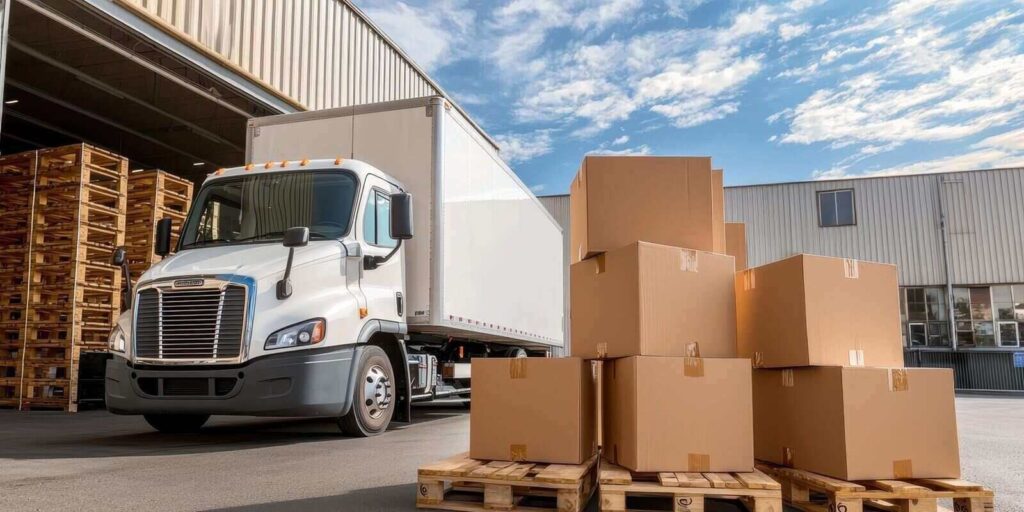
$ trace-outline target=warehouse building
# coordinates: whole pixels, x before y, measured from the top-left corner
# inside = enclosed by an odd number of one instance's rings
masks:
[[[1024,390],[1024,303],[1024,168],[726,187],[726,222],[745,222],[749,266],[759,266],[800,252],[892,263],[898,265],[906,364],[914,366],[956,367],[958,389],[1001,390]],[[568,195],[540,198],[568,231]]]

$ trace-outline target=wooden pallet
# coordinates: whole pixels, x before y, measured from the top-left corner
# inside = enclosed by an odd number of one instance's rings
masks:
[[[781,482],[784,499],[789,506],[808,512],[829,512],[834,511],[857,512],[873,509],[897,512],[936,512],[938,499],[952,499],[955,512],[992,512],[994,508],[994,492],[984,486],[958,479],[928,479],[878,480],[850,482],[806,471],[779,466],[767,463],[758,463],[758,468]]]
[[[704,512],[706,498],[738,500],[752,512],[783,512],[781,485],[759,470],[748,473],[698,473],[672,472],[648,473],[634,472],[602,460],[599,481],[600,511],[619,511],[636,510],[627,501],[631,499],[646,499],[671,503],[670,509],[679,512]]]
[[[192,197],[193,186],[191,182],[160,170],[148,170],[129,174],[129,199],[132,205],[127,217],[125,240],[124,244],[128,254],[131,277],[134,283],[143,272],[161,259],[155,252],[155,227],[157,222],[164,218],[172,218],[172,233],[171,248],[175,246],[189,208]]]
[[[567,512],[578,512],[585,509],[596,487],[598,459],[596,455],[583,464],[571,465],[479,460],[469,458],[467,452],[444,460],[420,467],[418,471],[418,489],[416,507],[428,509],[462,511],[501,510],[557,510]]]

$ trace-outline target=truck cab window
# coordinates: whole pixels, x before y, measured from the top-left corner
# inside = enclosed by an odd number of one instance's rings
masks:
[[[391,248],[395,247],[397,243],[390,235],[390,199],[387,194],[375,189],[368,198],[364,213],[363,233],[367,243],[377,246]]]
[[[194,247],[240,243],[281,242],[285,230],[292,227],[309,227],[311,240],[338,239],[348,233],[357,185],[355,177],[346,172],[306,171],[290,171],[275,173],[261,173],[213,181],[205,185],[198,195],[192,212],[186,221],[180,247],[186,249]]]

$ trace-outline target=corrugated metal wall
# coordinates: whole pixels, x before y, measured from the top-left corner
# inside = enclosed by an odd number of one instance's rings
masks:
[[[802,252],[888,262],[899,266],[901,285],[936,285],[946,283],[941,243],[939,194],[942,189],[949,220],[953,282],[959,284],[1024,283],[1024,168],[923,175],[733,187],[726,188],[726,220],[746,223],[750,266],[756,266]],[[818,227],[816,191],[854,188],[857,226]]]
[[[569,225],[569,195],[559,196],[542,196],[538,198],[544,206],[563,229],[563,257],[565,270],[563,279],[565,312],[563,316],[565,323],[565,334],[564,355],[569,355],[571,350],[570,316],[569,275],[568,269],[569,263]]]
[[[436,95],[438,91],[428,78],[364,18],[360,12],[345,0],[118,0],[123,4],[137,9],[149,17],[162,23],[165,29],[224,60],[305,108],[314,110]]]

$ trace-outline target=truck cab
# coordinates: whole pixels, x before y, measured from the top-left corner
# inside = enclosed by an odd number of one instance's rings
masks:
[[[142,414],[156,430],[172,432],[197,430],[214,414],[269,416],[312,416],[337,418],[343,432],[365,437],[383,432],[393,419],[407,421],[413,392],[411,369],[423,360],[408,355],[405,343],[408,338],[403,241],[412,238],[412,199],[400,182],[373,166],[351,158],[269,162],[217,171],[205,180],[181,229],[176,252],[145,272],[129,294],[128,309],[121,314],[108,342],[113,356],[106,369],[106,404],[116,414]],[[161,221],[157,246],[169,244],[169,221]]]

